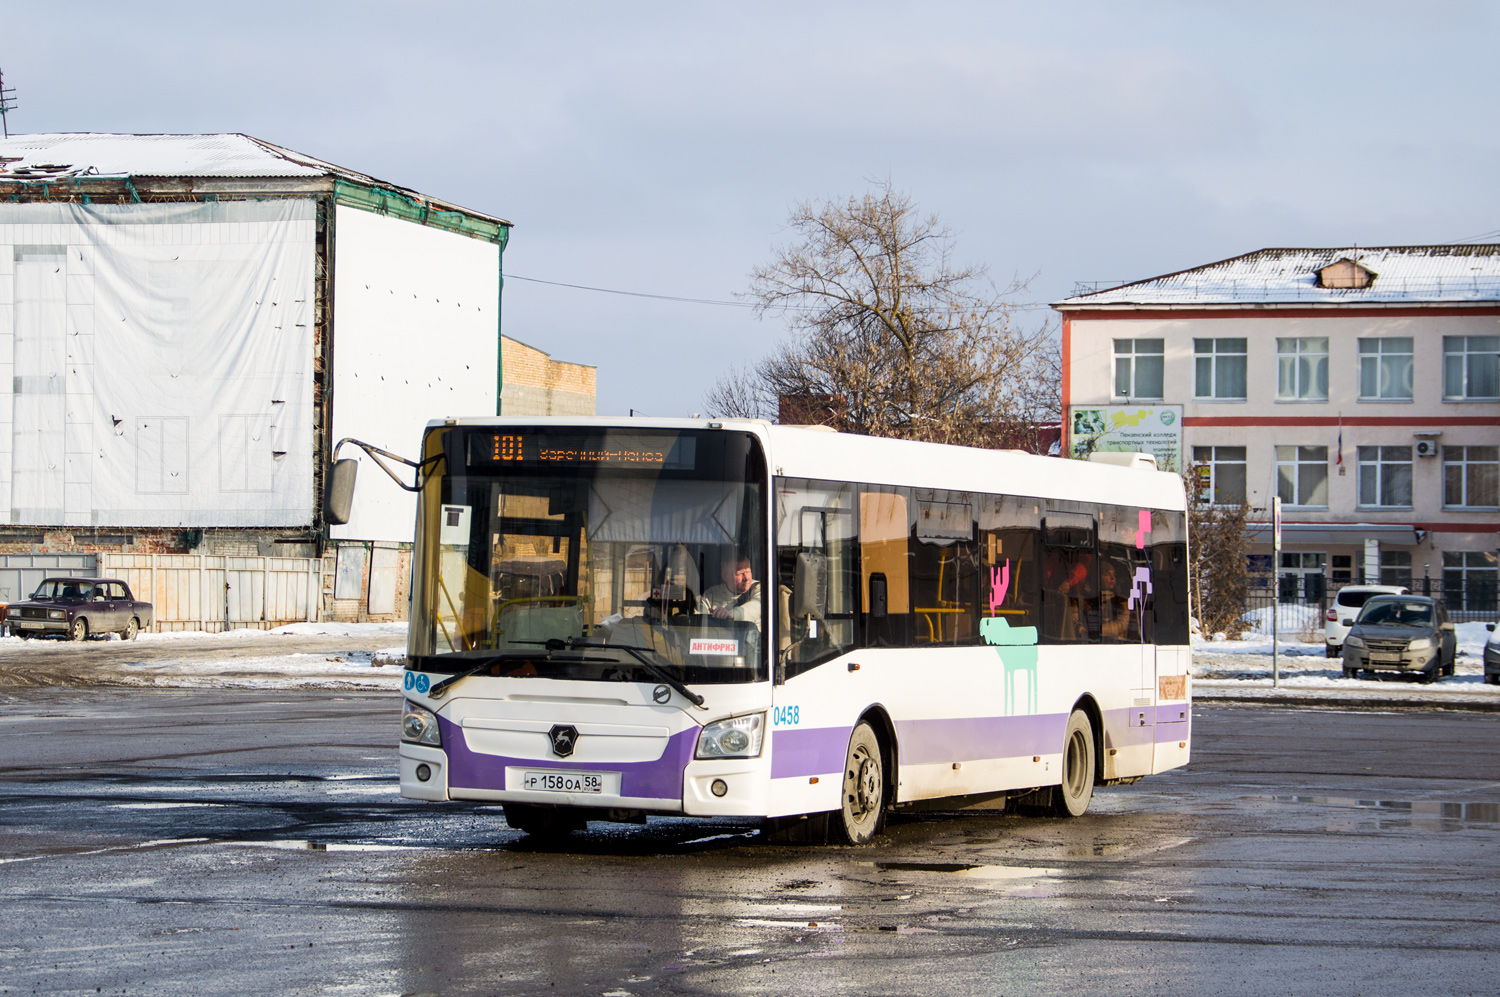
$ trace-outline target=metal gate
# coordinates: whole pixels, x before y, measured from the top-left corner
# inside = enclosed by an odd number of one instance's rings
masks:
[[[325,562],[316,558],[292,558],[182,554],[100,554],[99,573],[124,579],[139,598],[153,602],[157,631],[220,631],[232,629],[270,629],[290,623],[318,620]]]
[[[7,554],[0,556],[0,603],[7,604],[27,599],[46,576],[56,575],[94,576],[96,570],[96,554]]]

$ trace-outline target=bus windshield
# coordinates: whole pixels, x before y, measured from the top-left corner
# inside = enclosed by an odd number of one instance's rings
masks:
[[[768,606],[760,591],[765,574],[766,472],[763,450],[754,435],[727,431],[546,427],[451,427],[430,433],[425,452],[444,457],[421,491],[411,625],[412,668],[451,673],[492,659],[491,674],[610,681],[657,681],[662,668],[684,683],[763,681],[769,674],[764,651]]]

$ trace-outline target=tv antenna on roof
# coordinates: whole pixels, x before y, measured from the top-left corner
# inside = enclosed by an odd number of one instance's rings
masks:
[[[4,87],[3,71],[0,71],[0,132],[8,139],[8,112],[16,108],[14,101],[15,89]]]

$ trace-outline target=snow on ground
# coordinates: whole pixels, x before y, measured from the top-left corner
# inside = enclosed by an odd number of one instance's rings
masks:
[[[128,642],[90,642],[119,652],[101,668],[100,683],[183,688],[306,688],[399,690],[405,655],[406,623],[299,623],[267,631],[144,633],[137,639],[154,653],[132,656]],[[1280,642],[1280,688],[1272,689],[1272,645],[1268,634],[1248,633],[1240,640],[1215,640],[1194,636],[1193,692],[1198,699],[1377,702],[1386,705],[1489,704],[1500,710],[1500,686],[1482,685],[1482,649],[1489,635],[1482,623],[1458,624],[1457,675],[1426,686],[1399,675],[1373,679],[1343,679],[1339,660],[1326,658],[1320,632],[1313,643],[1287,633]],[[0,637],[0,650],[45,660],[61,658],[80,645],[59,641],[30,641]]]
[[[1483,685],[1482,650],[1490,635],[1483,623],[1463,623],[1455,625],[1458,653],[1455,663],[1455,675],[1424,686],[1409,676],[1386,673],[1375,679],[1345,679],[1342,674],[1340,658],[1327,659],[1323,643],[1302,641],[1284,634],[1280,643],[1280,682],[1272,688],[1272,643],[1268,634],[1246,634],[1243,640],[1214,640],[1193,636],[1193,692],[1199,700],[1226,699],[1296,702],[1309,700],[1357,703],[1472,706],[1482,704],[1500,710],[1500,686]]]
[[[115,636],[82,644],[55,640],[24,640],[15,636],[0,638],[0,649],[11,662],[33,662],[64,685],[93,684],[188,688],[310,688],[398,690],[406,654],[407,623],[298,623],[270,630],[238,629],[217,633],[186,631],[140,634],[136,642],[125,642]]]
[[[1194,653],[1272,655],[1272,646],[1269,609],[1256,611],[1248,616],[1264,613],[1264,627],[1249,628],[1238,640],[1206,638],[1195,634],[1193,638]],[[1321,627],[1311,631],[1313,640],[1307,640],[1308,631],[1291,624],[1283,617],[1278,628],[1281,655],[1287,656],[1312,655],[1325,656],[1324,634]],[[1490,634],[1483,622],[1456,623],[1457,653],[1460,658],[1466,656],[1479,659]],[[1299,608],[1288,606],[1283,610]]]
[[[123,662],[117,677],[132,685],[179,688],[252,688],[275,689],[300,688],[361,689],[397,691],[401,684],[401,666],[405,659],[405,647],[398,647],[372,652],[317,653],[297,652],[216,660],[141,662]]]

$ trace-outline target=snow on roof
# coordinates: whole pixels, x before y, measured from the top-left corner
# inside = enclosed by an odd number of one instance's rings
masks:
[[[0,178],[27,179],[126,176],[151,177],[303,177],[352,173],[241,134],[167,135],[140,135],[77,133],[15,135],[0,140]]]
[[[1096,307],[1167,306],[1220,306],[1242,304],[1362,305],[1367,304],[1500,302],[1500,245],[1443,245],[1358,248],[1269,248],[1187,270],[1068,297],[1053,304],[1060,310]],[[1317,271],[1346,257],[1376,274],[1369,287],[1340,289],[1319,287]]]
[[[0,185],[6,181],[103,180],[123,178],[193,178],[298,179],[327,177],[416,197],[443,210],[460,212],[509,227],[510,221],[431,198],[406,188],[239,133],[177,134],[43,133],[0,138]]]

